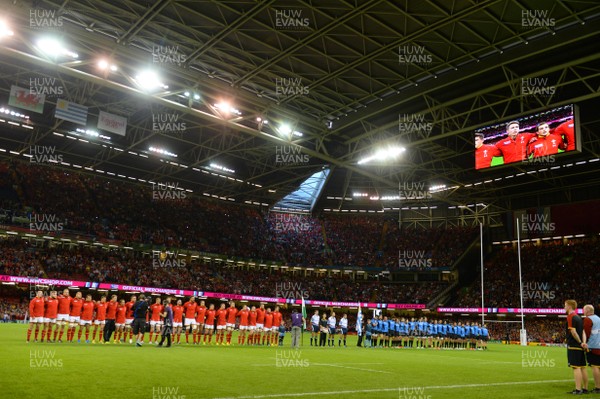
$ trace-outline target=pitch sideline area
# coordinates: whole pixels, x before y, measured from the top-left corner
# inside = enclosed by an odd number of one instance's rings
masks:
[[[303,347],[297,351],[290,348],[290,337],[286,336],[285,347],[228,347],[183,345],[160,349],[147,344],[141,348],[126,344],[73,344],[25,343],[26,325],[0,324],[0,337],[2,358],[0,380],[4,397],[20,398],[153,399],[184,399],[201,398],[216,399],[327,398],[441,399],[478,398],[560,398],[573,388],[572,373],[566,366],[566,350],[562,348],[508,346],[492,344],[487,351],[414,349],[368,349],[355,347],[355,337],[347,347],[319,348],[309,347],[309,335],[305,334]]]

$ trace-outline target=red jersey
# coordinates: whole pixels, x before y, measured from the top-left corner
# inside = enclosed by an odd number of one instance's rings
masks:
[[[559,149],[564,149],[565,147],[561,137],[550,133],[547,137],[539,136],[529,144],[528,151],[529,154],[533,154],[533,158],[549,155],[557,154]]]
[[[217,320],[217,324],[221,326],[226,325],[226,320],[227,310],[224,309],[220,309],[216,311]]]
[[[120,324],[125,324],[126,315],[127,309],[126,305],[122,306],[118,305],[116,311],[116,318],[115,323]]]
[[[241,310],[238,312],[240,319],[240,326],[248,326],[249,322],[249,316],[250,312],[247,310]]]
[[[561,124],[554,130],[553,134],[558,136],[563,137],[564,142],[567,144],[566,151],[571,151],[576,149],[575,136],[574,127],[574,123],[573,119],[570,119]]]
[[[257,321],[256,319],[257,324],[264,324],[265,316],[266,311],[264,309],[260,309],[260,308],[256,310],[257,314]]]
[[[235,322],[238,311],[235,307],[231,307],[227,309],[227,323],[231,324],[235,324]]]
[[[249,325],[252,326],[256,326],[257,320],[257,314],[256,310],[254,311],[250,311],[249,314]]]
[[[125,304],[126,310],[126,319],[133,319],[133,307],[135,303],[136,302],[130,301]]]
[[[30,301],[29,308],[30,317],[44,317],[45,305],[45,301],[43,297],[39,298],[40,297],[35,297]]]
[[[207,309],[205,306],[202,306],[198,305],[196,311],[197,309],[197,312],[196,321],[201,324],[204,323],[205,318],[205,314]]]
[[[475,168],[478,169],[486,168],[491,166],[492,158],[495,157],[499,157],[503,154],[496,146],[484,144],[475,150]]]
[[[164,306],[156,303],[150,306],[151,316],[151,320],[154,321],[159,321],[161,320],[160,313],[162,313]]]
[[[58,298],[59,303],[58,310],[58,314],[70,314],[70,309],[73,298],[74,297],[68,296],[59,295]]]
[[[45,318],[54,319],[57,317],[58,312],[58,308],[59,302],[57,298],[48,297],[46,301],[46,306],[44,316]]]
[[[95,320],[104,321],[106,320],[107,311],[108,307],[108,303],[106,302],[99,302],[95,304],[95,309],[96,313]]]
[[[197,303],[188,301],[183,305],[185,310],[185,318],[188,319],[194,319],[195,317],[197,307]]]
[[[515,162],[520,162],[525,159],[526,153],[527,145],[530,139],[537,135],[534,133],[521,133],[517,135],[516,140],[513,140],[508,137],[499,141],[494,145],[501,151],[505,164]]]
[[[116,314],[118,306],[118,302],[112,300],[107,303],[107,310],[106,319],[113,320],[116,318]]]
[[[210,325],[214,325],[215,315],[216,317],[216,312],[214,309],[210,310],[210,309],[206,311],[206,317],[205,324]]]
[[[173,315],[173,322],[182,323],[183,310],[184,310],[183,306],[177,305],[173,306],[172,305]]]
[[[84,301],[83,299],[74,298],[71,302],[71,307],[70,316],[77,317],[81,316],[82,308]]]
[[[277,312],[273,312],[273,326],[278,327],[281,325],[282,318],[282,314],[280,312],[276,311]]]
[[[81,320],[87,320],[91,321],[93,317],[93,313],[95,308],[95,305],[93,301],[84,301],[82,305]]]
[[[265,316],[265,320],[264,327],[265,329],[269,329],[272,328],[273,324],[273,314],[271,313],[266,313]]]

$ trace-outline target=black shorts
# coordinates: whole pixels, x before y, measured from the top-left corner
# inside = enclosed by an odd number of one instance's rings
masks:
[[[319,331],[319,326],[317,325],[312,325],[312,332],[314,333],[318,333]]]
[[[586,360],[584,351],[580,348],[568,348],[567,350],[568,366],[575,368],[586,367]]]
[[[592,367],[600,367],[600,356],[599,354],[595,354],[591,352],[587,352],[586,355],[587,361],[589,366]]]
[[[145,331],[146,322],[145,318],[135,318],[132,324],[132,328],[133,334],[144,333]]]

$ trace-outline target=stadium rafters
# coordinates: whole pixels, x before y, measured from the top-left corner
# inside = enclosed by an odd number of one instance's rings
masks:
[[[299,187],[305,179],[327,166],[332,170],[316,209],[382,209],[388,205],[381,201],[351,202],[352,192],[363,189],[379,196],[395,193],[401,181],[452,187],[425,200],[408,201],[412,207],[482,205],[486,217],[495,219],[507,209],[597,198],[600,180],[594,164],[577,164],[600,156],[600,121],[597,117],[600,75],[600,57],[596,49],[599,36],[600,5],[596,2],[515,0],[339,1],[334,2],[288,1],[222,1],[43,0],[10,2],[3,16],[16,34],[0,42],[0,98],[7,99],[12,85],[30,87],[32,79],[50,79],[64,91],[62,97],[90,108],[88,122],[94,122],[101,110],[128,118],[127,136],[114,136],[112,145],[97,145],[66,138],[73,125],[54,118],[55,97],[47,96],[44,114],[30,114],[35,129],[24,131],[3,124],[0,137],[1,156],[20,156],[36,145],[55,146],[69,165],[79,165],[84,173],[104,170],[139,181],[176,181],[195,193],[272,205]],[[571,103],[579,103],[584,152],[563,162],[574,166],[532,173],[525,166],[479,173],[473,169],[473,129],[521,114]],[[49,34],[62,37],[80,54],[77,61],[54,61],[36,50],[36,39]],[[402,144],[407,150],[394,165],[357,165],[358,160],[382,144]],[[134,85],[134,76],[143,67],[154,67],[170,88],[148,95]],[[550,96],[525,96],[521,91],[522,79],[543,78],[557,90]],[[154,129],[156,116],[169,114],[186,128],[167,132]],[[306,156],[303,162],[277,162],[276,155],[281,147],[296,149]],[[230,100],[242,114],[228,119],[214,109],[216,102]],[[120,70],[110,74],[100,74],[95,65],[101,56],[116,62]],[[400,131],[401,119],[420,118],[432,128]],[[178,155],[175,160],[146,154],[148,146],[160,146]],[[285,122],[302,135],[283,136],[275,126]],[[221,173],[209,168],[213,161],[235,170],[235,174]],[[44,19],[61,20],[60,26],[51,27],[38,23]],[[159,60],[170,52],[179,56],[178,62]],[[481,209],[473,211],[472,221],[483,218]],[[505,179],[507,175],[523,173],[519,178]]]

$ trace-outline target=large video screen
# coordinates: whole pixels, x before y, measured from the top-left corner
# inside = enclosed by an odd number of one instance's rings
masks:
[[[570,104],[545,111],[528,114],[496,124],[475,130],[474,140],[475,150],[475,169],[480,170],[492,168],[507,164],[538,163],[552,163],[557,155],[572,152],[581,152],[581,146],[578,111],[576,105]]]

